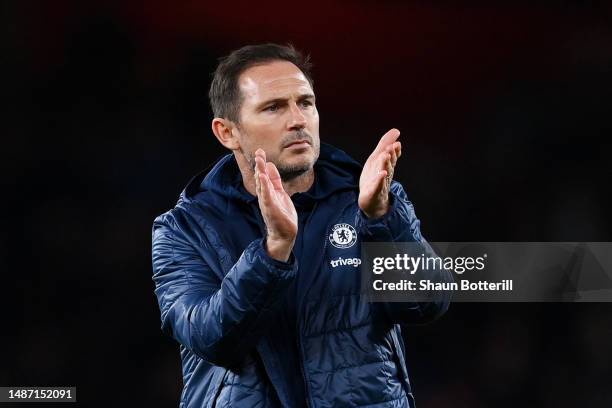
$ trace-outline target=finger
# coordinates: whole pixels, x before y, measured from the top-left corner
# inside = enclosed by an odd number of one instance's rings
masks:
[[[384,151],[387,147],[388,146],[397,140],[400,134],[399,130],[398,130],[394,128],[386,132],[381,138],[376,148],[375,147],[375,152],[380,152]]]
[[[389,147],[390,161],[392,167],[395,167],[397,161],[397,157],[398,158],[395,144],[394,144]]]
[[[388,159],[386,163],[387,178],[386,182],[389,186],[394,173],[394,167],[392,164],[392,159]]]
[[[271,188],[271,184],[267,174],[261,173],[259,175],[260,190],[258,196],[259,201],[259,205],[262,210],[271,206],[272,204]]]
[[[265,157],[265,153],[262,149],[258,149],[255,153],[255,163],[256,161],[255,169],[255,173],[256,191],[259,199],[261,200],[266,198],[264,196],[266,192],[268,185],[269,180],[266,168]]]
[[[379,180],[384,180],[388,174],[388,171],[386,170],[380,170],[377,175]]]
[[[255,155],[261,157],[264,161],[265,163],[266,159],[266,154],[264,150],[260,148],[256,150]]]
[[[394,142],[399,138],[400,134],[399,130],[392,128],[383,135],[380,140],[378,144],[374,150],[372,154],[376,155],[384,151],[388,146]]]
[[[374,195],[375,195],[379,194],[382,190],[384,186],[385,180],[388,174],[387,170],[380,170],[378,173],[376,178],[374,182]]]
[[[277,168],[276,167],[272,162],[267,162],[266,164],[268,177],[272,184],[274,189],[278,190],[279,191],[284,191],[281,178]]]
[[[255,160],[256,164],[256,171],[257,171],[261,174],[267,174],[265,163],[265,158],[260,155],[259,156],[256,152]]]
[[[259,195],[261,188],[260,178],[260,174],[262,174],[261,170],[263,165],[263,161],[260,156],[255,155],[255,161],[254,176],[256,187],[256,191],[257,195]]]
[[[260,192],[260,188],[259,173],[260,175],[256,165],[255,169],[255,173],[254,176],[256,191],[256,195],[259,196]]]
[[[267,199],[267,204],[270,205],[274,205],[275,202],[276,204],[275,195],[275,189],[269,177],[270,176],[266,176],[266,181],[267,185],[266,188],[268,196]]]
[[[384,171],[387,170],[387,161],[391,159],[391,154],[387,152],[382,152],[379,156],[377,160],[377,164],[376,168],[380,171]]]

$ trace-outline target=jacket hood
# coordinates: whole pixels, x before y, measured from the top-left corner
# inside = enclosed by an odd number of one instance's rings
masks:
[[[321,143],[320,155],[314,166],[315,172],[315,180],[312,187],[301,195],[316,200],[320,200],[339,191],[346,190],[357,190],[362,166],[343,151],[328,144]],[[181,194],[180,201],[192,201],[197,194],[208,191],[229,199],[247,202],[255,201],[256,197],[252,195],[244,188],[240,171],[233,154],[228,154],[223,157],[212,166],[193,177]]]

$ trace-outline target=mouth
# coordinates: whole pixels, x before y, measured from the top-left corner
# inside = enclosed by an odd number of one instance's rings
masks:
[[[303,148],[308,147],[310,146],[310,142],[308,140],[304,139],[299,139],[301,140],[296,140],[286,145],[285,148]]]

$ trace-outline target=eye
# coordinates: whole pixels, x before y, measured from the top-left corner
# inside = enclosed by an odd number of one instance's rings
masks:
[[[278,110],[279,106],[277,104],[273,104],[264,108],[264,111],[275,112]]]
[[[313,106],[313,102],[310,100],[304,100],[300,103],[302,103],[302,106],[308,107]]]

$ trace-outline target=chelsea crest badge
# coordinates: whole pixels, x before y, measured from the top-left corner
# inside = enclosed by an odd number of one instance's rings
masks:
[[[329,240],[332,245],[337,248],[343,249],[352,247],[356,243],[357,239],[357,235],[356,231],[354,227],[348,224],[344,223],[336,224],[332,227],[332,232],[329,236]]]

